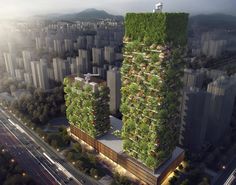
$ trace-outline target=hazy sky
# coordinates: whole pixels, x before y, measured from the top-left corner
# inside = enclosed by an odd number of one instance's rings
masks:
[[[143,11],[152,11],[154,4],[158,1],[152,0],[90,0],[0,0],[0,6],[1,8],[0,13],[0,17],[25,16],[37,14],[56,13],[68,13],[77,12],[87,8],[94,8],[107,10],[108,12],[116,14],[123,14],[123,16],[126,12]],[[236,0],[161,0],[164,4],[164,11],[180,11],[189,12],[194,14],[201,13],[218,13],[236,14]]]

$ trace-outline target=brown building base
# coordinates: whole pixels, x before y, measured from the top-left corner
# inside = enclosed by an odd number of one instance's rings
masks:
[[[177,166],[183,161],[184,157],[184,151],[181,149],[177,147],[173,153],[171,158],[164,163],[154,172],[142,164],[138,161],[128,156],[124,153],[117,153],[102,143],[88,135],[76,127],[72,125],[70,125],[70,132],[79,139],[83,141],[92,147],[100,153],[101,153],[110,159],[114,162],[121,166],[142,181],[150,185],[160,185],[171,172],[176,169]]]

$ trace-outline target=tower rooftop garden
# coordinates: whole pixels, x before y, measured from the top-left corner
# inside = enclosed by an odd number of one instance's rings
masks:
[[[89,135],[94,138],[98,137],[106,133],[110,129],[109,106],[108,101],[109,103],[109,89],[106,85],[106,82],[96,77],[91,77],[89,84],[85,81],[84,76],[69,76],[64,79],[64,90],[66,94],[65,97],[67,107],[66,112],[69,123],[73,125]]]
[[[125,19],[125,42],[129,41],[142,41],[145,45],[160,44],[169,44],[180,45],[185,46],[187,42],[187,32],[188,18],[188,14],[184,13],[127,13]]]
[[[163,163],[166,159],[170,158],[173,151],[177,144],[179,135],[180,119],[179,111],[182,85],[181,79],[183,74],[184,61],[183,57],[187,40],[187,32],[188,14],[182,13],[128,13],[125,18],[124,57],[123,65],[121,69],[122,79],[122,100],[121,111],[123,115],[123,126],[122,130],[123,148],[127,154],[137,159],[151,169],[154,170]]]

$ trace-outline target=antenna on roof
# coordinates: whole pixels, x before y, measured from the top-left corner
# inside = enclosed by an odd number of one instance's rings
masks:
[[[163,3],[162,2],[158,2],[160,3],[155,4],[155,8],[153,9],[153,13],[161,13],[163,9]]]

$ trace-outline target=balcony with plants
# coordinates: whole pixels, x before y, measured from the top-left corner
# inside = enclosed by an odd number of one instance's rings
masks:
[[[64,79],[64,86],[66,105],[67,109],[66,110],[66,114],[68,119],[71,124],[77,127],[92,137],[97,137],[102,135],[107,132],[110,128],[109,109],[109,90],[106,86],[102,85],[99,86],[98,91],[94,92],[93,91],[91,86],[80,82],[75,80],[69,77]]]
[[[121,135],[123,139],[123,145],[124,151],[133,157],[139,160],[154,171],[164,161],[169,158],[177,144],[178,138],[180,119],[179,112],[180,98],[182,86],[181,80],[184,66],[183,55],[186,42],[186,35],[188,14],[127,14],[125,22],[126,32],[124,40],[125,45],[124,52],[124,58],[123,65],[121,69],[122,79],[122,100],[121,111],[123,114],[123,126]]]

